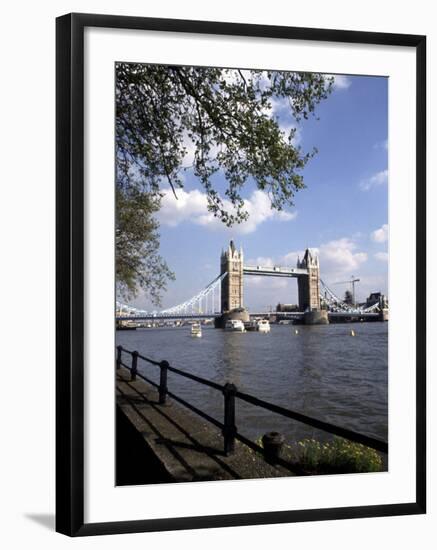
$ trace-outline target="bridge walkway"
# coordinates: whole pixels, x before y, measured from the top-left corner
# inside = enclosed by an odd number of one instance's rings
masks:
[[[279,466],[270,465],[259,455],[240,442],[235,441],[235,451],[227,457],[223,451],[223,437],[220,430],[214,426],[205,422],[198,416],[168,397],[165,405],[159,404],[156,390],[141,379],[131,380],[130,371],[123,367],[117,370],[117,404],[119,409],[142,436],[147,446],[153,453],[172,480],[178,482],[262,478],[283,477],[293,475],[289,470]]]

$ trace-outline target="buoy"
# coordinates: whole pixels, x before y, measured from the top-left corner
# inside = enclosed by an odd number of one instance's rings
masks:
[[[351,336],[355,336],[355,333],[353,329],[350,331],[350,334]]]
[[[300,333],[299,332],[298,329],[295,329],[295,333],[296,335]]]

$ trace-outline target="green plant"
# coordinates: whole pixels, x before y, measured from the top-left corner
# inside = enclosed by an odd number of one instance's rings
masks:
[[[310,473],[330,474],[341,473],[355,473],[374,472],[381,471],[383,465],[381,456],[374,450],[361,444],[355,443],[339,437],[335,437],[332,442],[322,443],[314,439],[305,439],[297,443],[296,463],[304,470]]]

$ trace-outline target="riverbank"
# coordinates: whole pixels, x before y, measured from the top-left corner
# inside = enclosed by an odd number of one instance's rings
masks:
[[[117,479],[134,479],[135,473],[142,468],[149,471],[139,474],[149,478],[156,472],[158,479],[153,483],[196,481],[289,477],[294,473],[282,466],[268,464],[261,455],[255,453],[245,445],[236,440],[234,452],[226,456],[223,450],[223,437],[221,430],[203,420],[171,399],[164,405],[159,405],[156,390],[138,378],[134,381],[130,381],[130,373],[126,368],[117,369],[117,405],[119,414],[123,415],[119,426],[127,427],[127,432],[121,436],[132,443],[131,449],[140,447],[138,438],[133,435],[133,429],[143,440],[141,455],[131,454],[117,445],[117,452],[121,453],[117,458]],[[131,473],[125,475],[124,469],[132,468]],[[136,481],[136,483],[147,483],[147,481]]]

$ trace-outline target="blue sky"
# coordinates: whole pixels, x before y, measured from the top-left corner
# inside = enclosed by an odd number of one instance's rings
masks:
[[[244,192],[250,217],[247,223],[228,229],[207,212],[204,193],[190,170],[184,172],[185,188],[178,192],[178,201],[169,193],[165,195],[159,216],[161,241],[160,253],[177,276],[163,296],[163,307],[170,307],[186,300],[206,286],[219,272],[220,251],[233,238],[238,246],[243,246],[246,264],[269,265],[295,265],[296,257],[307,247],[318,249],[322,278],[341,297],[349,285],[335,283],[349,279],[353,275],[361,279],[356,288],[357,299],[362,300],[372,291],[381,291],[387,294],[388,182],[388,81],[385,77],[337,76],[333,93],[317,109],[318,120],[313,117],[299,125],[296,141],[306,152],[317,146],[318,153],[306,166],[303,175],[307,187],[296,194],[294,207],[281,215],[271,210],[266,196],[249,184]],[[250,309],[273,307],[279,302],[295,303],[297,299],[297,282],[293,280],[245,277],[245,305]],[[284,129],[296,126],[287,109],[279,102],[274,102],[272,112]],[[141,294],[130,304],[145,309],[157,309]],[[215,183],[220,187],[223,176],[219,174]]]

